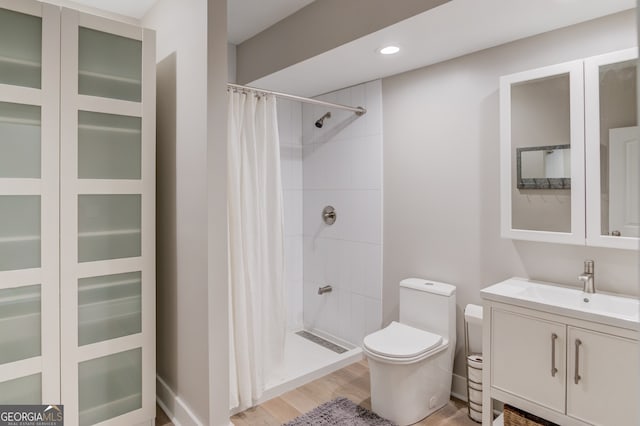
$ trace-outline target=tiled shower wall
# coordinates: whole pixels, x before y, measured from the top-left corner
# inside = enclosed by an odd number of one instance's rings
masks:
[[[277,98],[278,122],[280,141],[281,174],[283,189],[284,223],[285,235],[285,291],[287,311],[287,325],[289,330],[300,330],[303,326],[303,216],[302,134],[302,107],[300,103]]]
[[[315,121],[329,111],[324,107],[277,99],[284,203],[285,240],[285,285],[286,289],[288,328],[293,331],[303,328],[319,331],[359,345],[365,335],[380,328],[382,313],[381,297],[382,291],[382,106],[381,81],[373,81],[318,97],[331,102],[366,107],[368,112],[361,118],[350,112],[331,109],[332,117],[326,120],[322,129],[315,128]],[[337,212],[337,222],[329,227],[322,222],[321,211],[325,205],[333,205]],[[317,294],[318,287],[330,284],[334,290],[321,296]]]
[[[313,124],[329,110],[325,107],[308,104],[302,105],[302,138],[304,266],[303,271],[303,319],[305,328],[318,330],[359,345],[365,335],[380,328],[382,319],[382,96],[380,80],[326,94],[318,98],[330,102],[365,107],[368,112],[360,117],[349,111],[331,110],[332,117],[326,120],[321,130]],[[322,220],[321,210],[328,205],[334,206],[338,215],[334,225],[328,226]],[[318,287],[332,285],[333,292],[318,295]]]

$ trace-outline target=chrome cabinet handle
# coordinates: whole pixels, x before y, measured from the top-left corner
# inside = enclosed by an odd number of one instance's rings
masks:
[[[581,377],[579,374],[579,349],[582,343],[580,339],[576,339],[575,342],[575,366],[574,379],[574,383],[577,385],[581,379]]]
[[[551,338],[552,347],[551,356],[551,376],[554,377],[558,371],[558,370],[555,363],[556,357],[555,353],[556,351],[556,341],[558,337],[557,333],[552,333]]]

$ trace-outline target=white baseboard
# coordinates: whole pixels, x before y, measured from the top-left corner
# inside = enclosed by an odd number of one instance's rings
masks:
[[[156,376],[156,397],[158,405],[162,408],[175,426],[204,426],[203,422],[199,420],[195,414],[191,410],[173,391],[159,376]]]
[[[467,392],[466,385],[467,387],[466,377],[458,375],[454,373],[453,375],[451,395],[458,399],[467,402]]]

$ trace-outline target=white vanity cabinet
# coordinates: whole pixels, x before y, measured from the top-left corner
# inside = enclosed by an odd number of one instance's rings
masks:
[[[155,410],[155,32],[33,0],[0,0],[0,404],[63,404],[66,426],[154,424]]]
[[[640,144],[638,140],[636,75],[637,49],[633,48],[598,56],[504,76],[500,80],[501,182],[501,234],[504,238],[630,249],[640,249],[640,195],[639,165],[640,161]]]
[[[638,404],[640,393],[637,386],[639,349],[636,330],[614,327],[498,302],[485,300],[484,348],[485,362],[484,412],[491,413],[486,407],[495,399],[512,405],[563,426],[588,425],[610,426],[635,425],[639,423]],[[483,425],[491,425],[491,418],[489,413],[483,420]]]

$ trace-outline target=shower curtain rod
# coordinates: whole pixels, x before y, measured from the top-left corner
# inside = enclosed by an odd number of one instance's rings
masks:
[[[240,85],[232,83],[227,83],[227,87],[237,89],[273,95],[277,97],[298,101],[311,104],[321,105],[333,108],[351,111],[355,113],[359,116],[363,115],[368,111],[362,107],[353,107],[345,105],[333,103],[305,97],[278,92]]]

